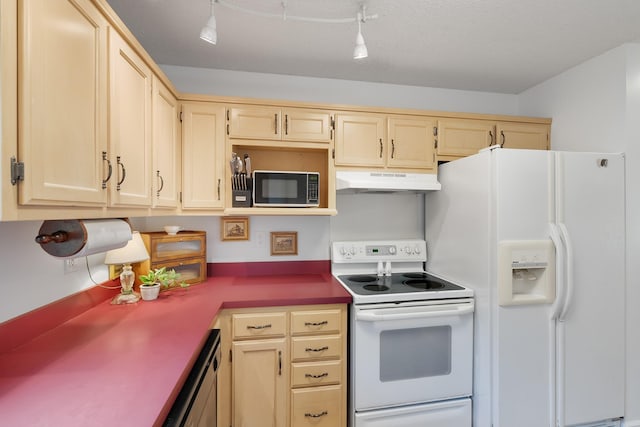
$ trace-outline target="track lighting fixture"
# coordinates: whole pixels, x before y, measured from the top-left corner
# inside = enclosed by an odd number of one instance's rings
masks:
[[[214,45],[217,43],[217,31],[216,20],[214,12],[214,6],[215,0],[210,0],[210,16],[206,24],[202,29],[200,33],[200,38],[205,41]]]
[[[355,18],[319,18],[303,16],[291,15],[287,13],[287,0],[281,0],[282,13],[278,14],[259,11],[240,6],[229,0],[210,0],[211,9],[210,16],[206,24],[202,29],[200,34],[200,38],[210,43],[215,45],[217,41],[216,22],[214,11],[214,2],[227,8],[238,11],[254,15],[271,18],[278,18],[284,20],[292,20],[319,23],[327,23],[331,24],[342,23],[349,24],[355,22],[358,24],[358,31],[356,39],[356,45],[354,50],[353,59],[359,59],[366,58],[368,53],[361,30],[361,24],[366,22],[369,19],[377,19],[379,15],[366,15],[365,4],[360,4],[360,8]]]
[[[362,6],[362,14],[360,11],[357,15],[358,29],[356,40],[356,45],[354,50],[353,59],[362,59],[368,57],[368,53],[361,30],[361,23],[364,22],[364,6]]]

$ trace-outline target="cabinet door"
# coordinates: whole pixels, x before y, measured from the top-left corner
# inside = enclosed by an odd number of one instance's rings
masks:
[[[491,121],[459,119],[444,119],[438,121],[437,150],[437,156],[440,158],[449,156],[455,158],[463,157],[475,154],[481,149],[488,147],[496,142],[495,133],[495,122]]]
[[[111,29],[109,33],[110,53],[110,120],[109,151],[114,170],[110,186],[110,204],[114,206],[151,206],[152,199],[151,194],[152,185],[151,178],[151,70],[116,31]]]
[[[153,82],[153,184],[153,207],[161,207],[176,208],[178,204],[179,183],[181,158],[179,126],[179,108],[177,100],[162,82],[154,75]]]
[[[288,381],[286,377],[286,365],[288,358],[286,354],[286,341],[283,339],[257,340],[233,343],[232,381],[233,385],[233,426],[238,427],[279,427],[286,426],[288,386]]]
[[[25,163],[25,180],[20,184],[19,203],[33,205],[71,205],[99,206],[106,205],[107,197],[106,185],[102,185],[108,174],[106,165],[107,137],[107,22],[89,0],[26,0],[21,2],[19,28],[20,55],[19,94],[19,146],[20,160]]]
[[[272,107],[252,107],[233,107],[229,108],[229,121],[228,136],[232,138],[262,139],[277,140],[281,139],[281,112],[280,108]]]
[[[335,166],[365,166],[384,167],[385,163],[386,151],[384,140],[385,119],[383,116],[371,114],[353,115],[348,115],[336,114]]]
[[[330,142],[332,138],[331,116],[329,112],[317,110],[293,109],[284,109],[282,113],[284,117],[284,128],[282,138],[284,140],[300,141],[319,142]]]
[[[393,167],[412,168],[429,170],[434,169],[436,165],[434,147],[435,142],[434,131],[436,124],[436,120],[425,118],[390,118],[388,121],[389,137],[389,145],[387,153],[387,167]]]
[[[534,149],[546,150],[550,149],[549,137],[550,131],[550,126],[545,124],[525,123],[497,122],[498,143],[505,148]]]
[[[196,102],[182,104],[183,159],[182,172],[182,209],[222,209],[224,205],[224,187],[223,182],[225,109],[217,104]]]

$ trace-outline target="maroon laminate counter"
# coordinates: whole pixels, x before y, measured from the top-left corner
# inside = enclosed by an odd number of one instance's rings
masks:
[[[218,312],[224,308],[346,303],[351,302],[351,297],[329,273],[233,277],[211,277],[205,282],[186,289],[161,293],[159,300],[150,302],[142,301],[132,305],[113,306],[107,300],[20,346],[0,354],[0,424],[16,426],[123,426],[142,427],[162,424],[194,361]]]

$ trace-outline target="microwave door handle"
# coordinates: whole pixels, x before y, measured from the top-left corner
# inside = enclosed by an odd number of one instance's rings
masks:
[[[414,319],[424,319],[451,316],[462,316],[474,312],[474,306],[470,304],[469,305],[450,307],[443,309],[431,311],[418,311],[399,313],[393,313],[393,309],[389,310],[382,309],[378,310],[371,310],[356,312],[356,319],[358,320],[374,322],[379,321],[388,321]]]

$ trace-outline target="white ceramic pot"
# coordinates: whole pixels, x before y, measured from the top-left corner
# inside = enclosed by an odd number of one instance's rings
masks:
[[[141,285],[140,288],[140,293],[143,300],[147,300],[148,301],[157,299],[159,294],[160,289],[160,285],[161,284],[157,283],[155,284],[150,286],[146,285]]]

